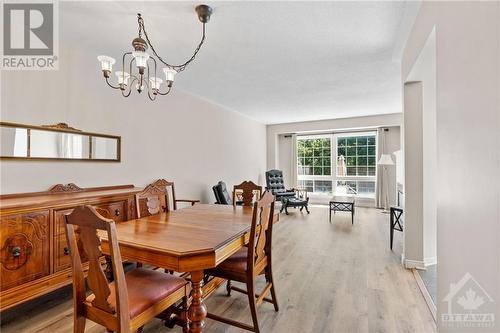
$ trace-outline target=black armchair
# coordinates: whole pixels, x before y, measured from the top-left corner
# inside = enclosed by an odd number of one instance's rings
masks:
[[[275,196],[277,201],[283,198],[295,197],[295,189],[286,189],[284,185],[283,176],[283,172],[280,170],[270,170],[266,172],[266,190],[270,190]]]
[[[216,200],[216,204],[233,205],[232,201],[231,196],[227,190],[226,184],[222,181],[219,181],[216,185],[212,187]]]

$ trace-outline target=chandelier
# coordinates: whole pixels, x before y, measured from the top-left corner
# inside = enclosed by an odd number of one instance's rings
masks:
[[[106,82],[112,89],[119,89],[124,97],[129,97],[133,89],[136,89],[139,94],[146,89],[149,99],[155,100],[158,95],[167,95],[171,90],[176,74],[183,71],[195,58],[202,46],[205,40],[205,25],[209,20],[212,13],[211,7],[204,5],[199,5],[195,9],[202,24],[202,37],[192,56],[185,62],[179,65],[173,65],[166,62],[162,57],[158,55],[150,40],[145,28],[144,21],[140,13],[138,15],[138,37],[132,40],[132,44],[134,51],[123,53],[121,71],[116,71],[117,84],[110,83],[110,76],[112,72],[112,67],[116,62],[114,58],[103,55],[96,57],[101,64],[101,68]],[[157,76],[157,63],[160,62],[165,66],[163,69],[165,80],[166,90],[162,91],[162,86],[163,80]],[[153,55],[147,54],[148,45]],[[128,68],[128,72],[124,71]]]

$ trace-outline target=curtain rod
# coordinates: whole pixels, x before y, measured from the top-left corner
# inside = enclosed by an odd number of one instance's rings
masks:
[[[289,138],[293,135],[302,136],[307,136],[318,135],[331,134],[352,133],[367,132],[371,131],[375,131],[379,129],[384,129],[385,132],[389,131],[389,127],[374,127],[372,128],[359,129],[347,130],[342,130],[330,131],[320,132],[300,133],[290,133],[282,134],[285,138]]]

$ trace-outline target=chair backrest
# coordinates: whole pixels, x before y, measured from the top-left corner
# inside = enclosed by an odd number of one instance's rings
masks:
[[[218,193],[217,188],[218,185],[214,185],[213,187],[212,185],[212,189],[215,197],[215,204],[221,204],[221,201]]]
[[[177,209],[177,205],[175,193],[175,187],[174,183],[164,179],[160,179],[145,187],[143,191],[135,195],[136,207],[136,212],[137,218],[154,215]],[[169,194],[169,189],[171,194],[171,200]]]
[[[81,206],[76,208],[69,214],[65,216],[66,235],[71,259],[73,278],[73,290],[74,308],[81,316],[85,316],[83,304],[86,299],[85,277],[83,272],[82,261],[85,260],[89,262],[87,281],[88,286],[94,295],[91,305],[101,311],[114,315],[122,329],[129,326],[128,295],[119,247],[117,241],[115,222],[111,219],[104,218],[91,206]],[[98,234],[98,229],[107,232],[115,286],[116,308],[108,301],[111,291],[102,266],[102,259],[101,244]]]
[[[165,186],[158,186],[153,183],[146,186],[142,192],[135,194],[136,215],[138,219],[139,218],[155,215],[168,211],[168,198]]]
[[[251,181],[244,181],[238,185],[234,185],[232,199],[233,205],[235,205],[237,201],[236,198],[237,194],[235,193],[239,190],[242,191],[242,206],[253,206],[253,199],[255,195],[257,195],[256,200],[259,200],[262,194],[262,186],[257,185]]]
[[[265,191],[264,194],[259,201],[254,203],[253,208],[252,222],[251,226],[250,237],[248,245],[248,257],[247,268],[253,272],[253,268],[260,263],[263,259],[271,260],[272,233],[274,208],[275,196],[269,191]]]
[[[266,188],[267,190],[271,190],[273,194],[285,191],[286,189],[284,183],[283,176],[283,172],[280,170],[270,170],[265,173],[266,179]]]
[[[233,202],[229,193],[226,186],[225,182],[221,181],[219,181],[213,188],[214,194],[216,198],[217,203],[220,204],[229,205],[233,204]]]

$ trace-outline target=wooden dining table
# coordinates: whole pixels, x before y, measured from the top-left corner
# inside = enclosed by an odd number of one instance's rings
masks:
[[[207,309],[204,303],[203,286],[204,270],[215,267],[230,256],[245,246],[248,242],[252,216],[252,207],[204,204],[197,204],[193,206],[152,216],[127,221],[116,224],[117,238],[122,258],[131,261],[138,262],[179,272],[189,272],[192,290],[190,303],[187,316],[189,324],[189,331],[195,333],[202,332],[207,313]],[[102,252],[109,255],[109,244],[105,233],[100,233]],[[223,281],[212,285],[210,292],[214,291]],[[276,223],[279,219],[279,215],[276,211],[273,216]]]

